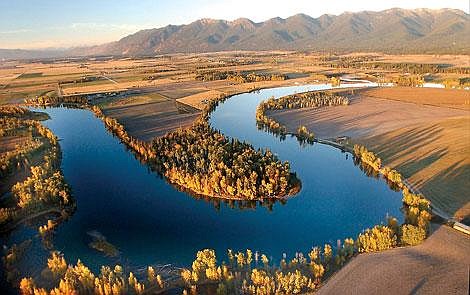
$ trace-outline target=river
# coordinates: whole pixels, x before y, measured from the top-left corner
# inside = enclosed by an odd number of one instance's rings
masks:
[[[62,168],[66,179],[72,188],[73,195],[77,203],[77,210],[70,219],[59,226],[53,238],[54,247],[64,253],[68,263],[74,263],[79,259],[96,272],[101,265],[118,263],[129,269],[135,269],[154,264],[189,265],[198,250],[205,248],[215,249],[221,259],[226,259],[226,249],[243,250],[250,249],[264,253],[278,261],[284,253],[291,257],[298,251],[307,252],[313,246],[328,243],[335,245],[337,240],[356,236],[362,230],[384,221],[387,214],[401,218],[401,194],[390,189],[384,180],[366,176],[354,163],[351,155],[325,144],[300,145],[296,139],[288,136],[284,141],[257,129],[255,119],[256,106],[264,99],[315,89],[326,89],[330,85],[311,85],[268,89],[234,96],[218,106],[211,116],[210,124],[226,135],[250,142],[256,147],[270,149],[283,160],[288,160],[302,182],[302,192],[283,203],[277,202],[270,207],[258,204],[252,208],[241,209],[235,204],[195,198],[184,192],[180,192],[142,164],[118,140],[105,130],[103,123],[87,110],[63,108],[50,108],[39,110],[48,113],[51,119],[43,123],[59,137],[63,155]],[[120,251],[117,257],[108,257],[89,247],[93,232],[99,232]],[[22,226],[3,239],[5,245],[37,234],[37,227]],[[40,252],[47,256],[36,235],[30,257],[41,257]],[[35,258],[38,264],[45,263],[44,259]]]

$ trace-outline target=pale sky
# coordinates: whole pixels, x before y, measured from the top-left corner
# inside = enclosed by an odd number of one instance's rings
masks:
[[[201,18],[210,18],[230,20],[245,17],[257,22],[263,21],[278,16],[285,18],[298,13],[304,13],[313,17],[317,17],[323,14],[340,14],[347,11],[352,12],[367,10],[378,11],[396,7],[405,8],[455,8],[469,13],[469,0],[390,0],[386,1],[370,0],[286,0],[281,1],[269,0],[218,0],[214,1],[204,0],[143,0],[137,1],[119,0],[0,0],[0,48],[30,48],[65,47],[98,44],[114,41],[142,29],[156,28],[172,24],[186,24]]]

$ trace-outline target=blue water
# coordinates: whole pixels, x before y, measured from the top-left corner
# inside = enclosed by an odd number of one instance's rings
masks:
[[[336,244],[336,240],[355,236],[363,229],[384,221],[386,214],[400,217],[401,195],[389,189],[385,181],[366,176],[353,162],[351,155],[329,146],[320,144],[301,146],[294,137],[281,141],[270,134],[257,130],[254,116],[256,107],[260,101],[273,95],[278,96],[307,90],[313,87],[298,86],[294,87],[263,90],[259,92],[234,96],[218,107],[211,117],[211,125],[226,134],[251,143],[258,147],[268,147],[283,160],[288,160],[302,182],[302,191],[284,204],[277,202],[269,209],[259,205],[251,209],[241,209],[211,200],[198,199],[176,189],[139,162],[118,140],[105,130],[103,123],[87,110],[59,108],[42,109],[52,118],[44,123],[59,137],[63,155],[62,168],[66,179],[71,186],[78,208],[69,220],[59,226],[53,240],[55,248],[63,252],[68,262],[73,263],[79,258],[94,270],[98,270],[100,265],[117,263],[133,268],[154,264],[189,265],[197,251],[204,248],[213,248],[225,260],[226,249],[244,250],[248,248],[278,258],[284,253],[292,255],[299,251],[308,252],[312,246],[327,243]],[[109,258],[87,246],[91,239],[89,231],[98,231],[120,250],[118,258]]]

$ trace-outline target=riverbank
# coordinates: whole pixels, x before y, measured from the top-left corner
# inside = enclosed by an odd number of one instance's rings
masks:
[[[0,110],[1,117],[0,122],[0,129],[2,140],[7,136],[24,139],[22,144],[16,144],[14,150],[7,150],[1,155],[2,165],[2,176],[6,181],[2,181],[2,185],[8,186],[1,189],[11,191],[6,197],[2,199],[1,218],[1,233],[10,231],[23,222],[47,214],[60,210],[60,215],[64,217],[72,213],[75,207],[69,188],[62,175],[61,168],[61,152],[57,137],[47,128],[38,121],[31,118],[49,118],[43,114],[37,114],[24,108],[13,106],[2,106]]]
[[[432,202],[434,206],[442,210],[447,215],[462,219],[470,214],[470,201],[467,195],[470,160],[465,156],[470,153],[469,146],[465,143],[470,141],[470,111],[433,105],[424,105],[418,101],[416,103],[383,97],[375,98],[378,88],[358,91],[348,107],[329,107],[318,109],[309,109],[278,111],[269,113],[274,119],[286,125],[288,131],[294,131],[301,122],[319,138],[336,140],[340,138],[342,143],[351,145],[355,143],[363,145],[380,157],[385,164],[398,170],[417,189],[423,192]],[[411,88],[419,95],[423,89],[427,94],[427,89],[419,88]],[[448,89],[431,89],[447,95]],[[465,99],[453,102],[464,106]],[[407,93],[398,88],[396,95]],[[387,88],[387,93],[393,92],[394,88]],[[439,97],[433,97],[431,101],[439,101]],[[463,89],[458,92],[467,93]]]

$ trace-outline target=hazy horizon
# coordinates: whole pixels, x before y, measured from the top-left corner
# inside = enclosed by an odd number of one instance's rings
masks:
[[[101,1],[97,3],[87,0],[76,3],[53,1],[42,1],[37,3],[22,0],[0,2],[0,49],[52,49],[95,45],[118,40],[123,37],[143,29],[163,27],[170,24],[175,25],[187,24],[202,18],[221,19],[230,21],[240,18],[248,18],[256,22],[264,21],[274,17],[286,18],[299,13],[303,13],[313,17],[318,17],[324,14],[332,14],[337,15],[345,12],[372,11],[380,11],[393,8],[414,9],[420,8],[437,9],[449,8],[461,10],[468,13],[468,2],[464,0],[447,1],[444,8],[441,1],[408,1],[398,0],[378,3],[373,1],[343,1],[333,0],[326,3],[318,3],[314,5],[309,0],[291,1],[287,4],[279,4],[273,5],[271,1],[258,1],[254,3],[246,0],[242,0],[235,2],[225,0],[214,3],[206,0],[199,1],[177,0],[170,3],[158,1],[142,1],[137,4],[127,1]]]

